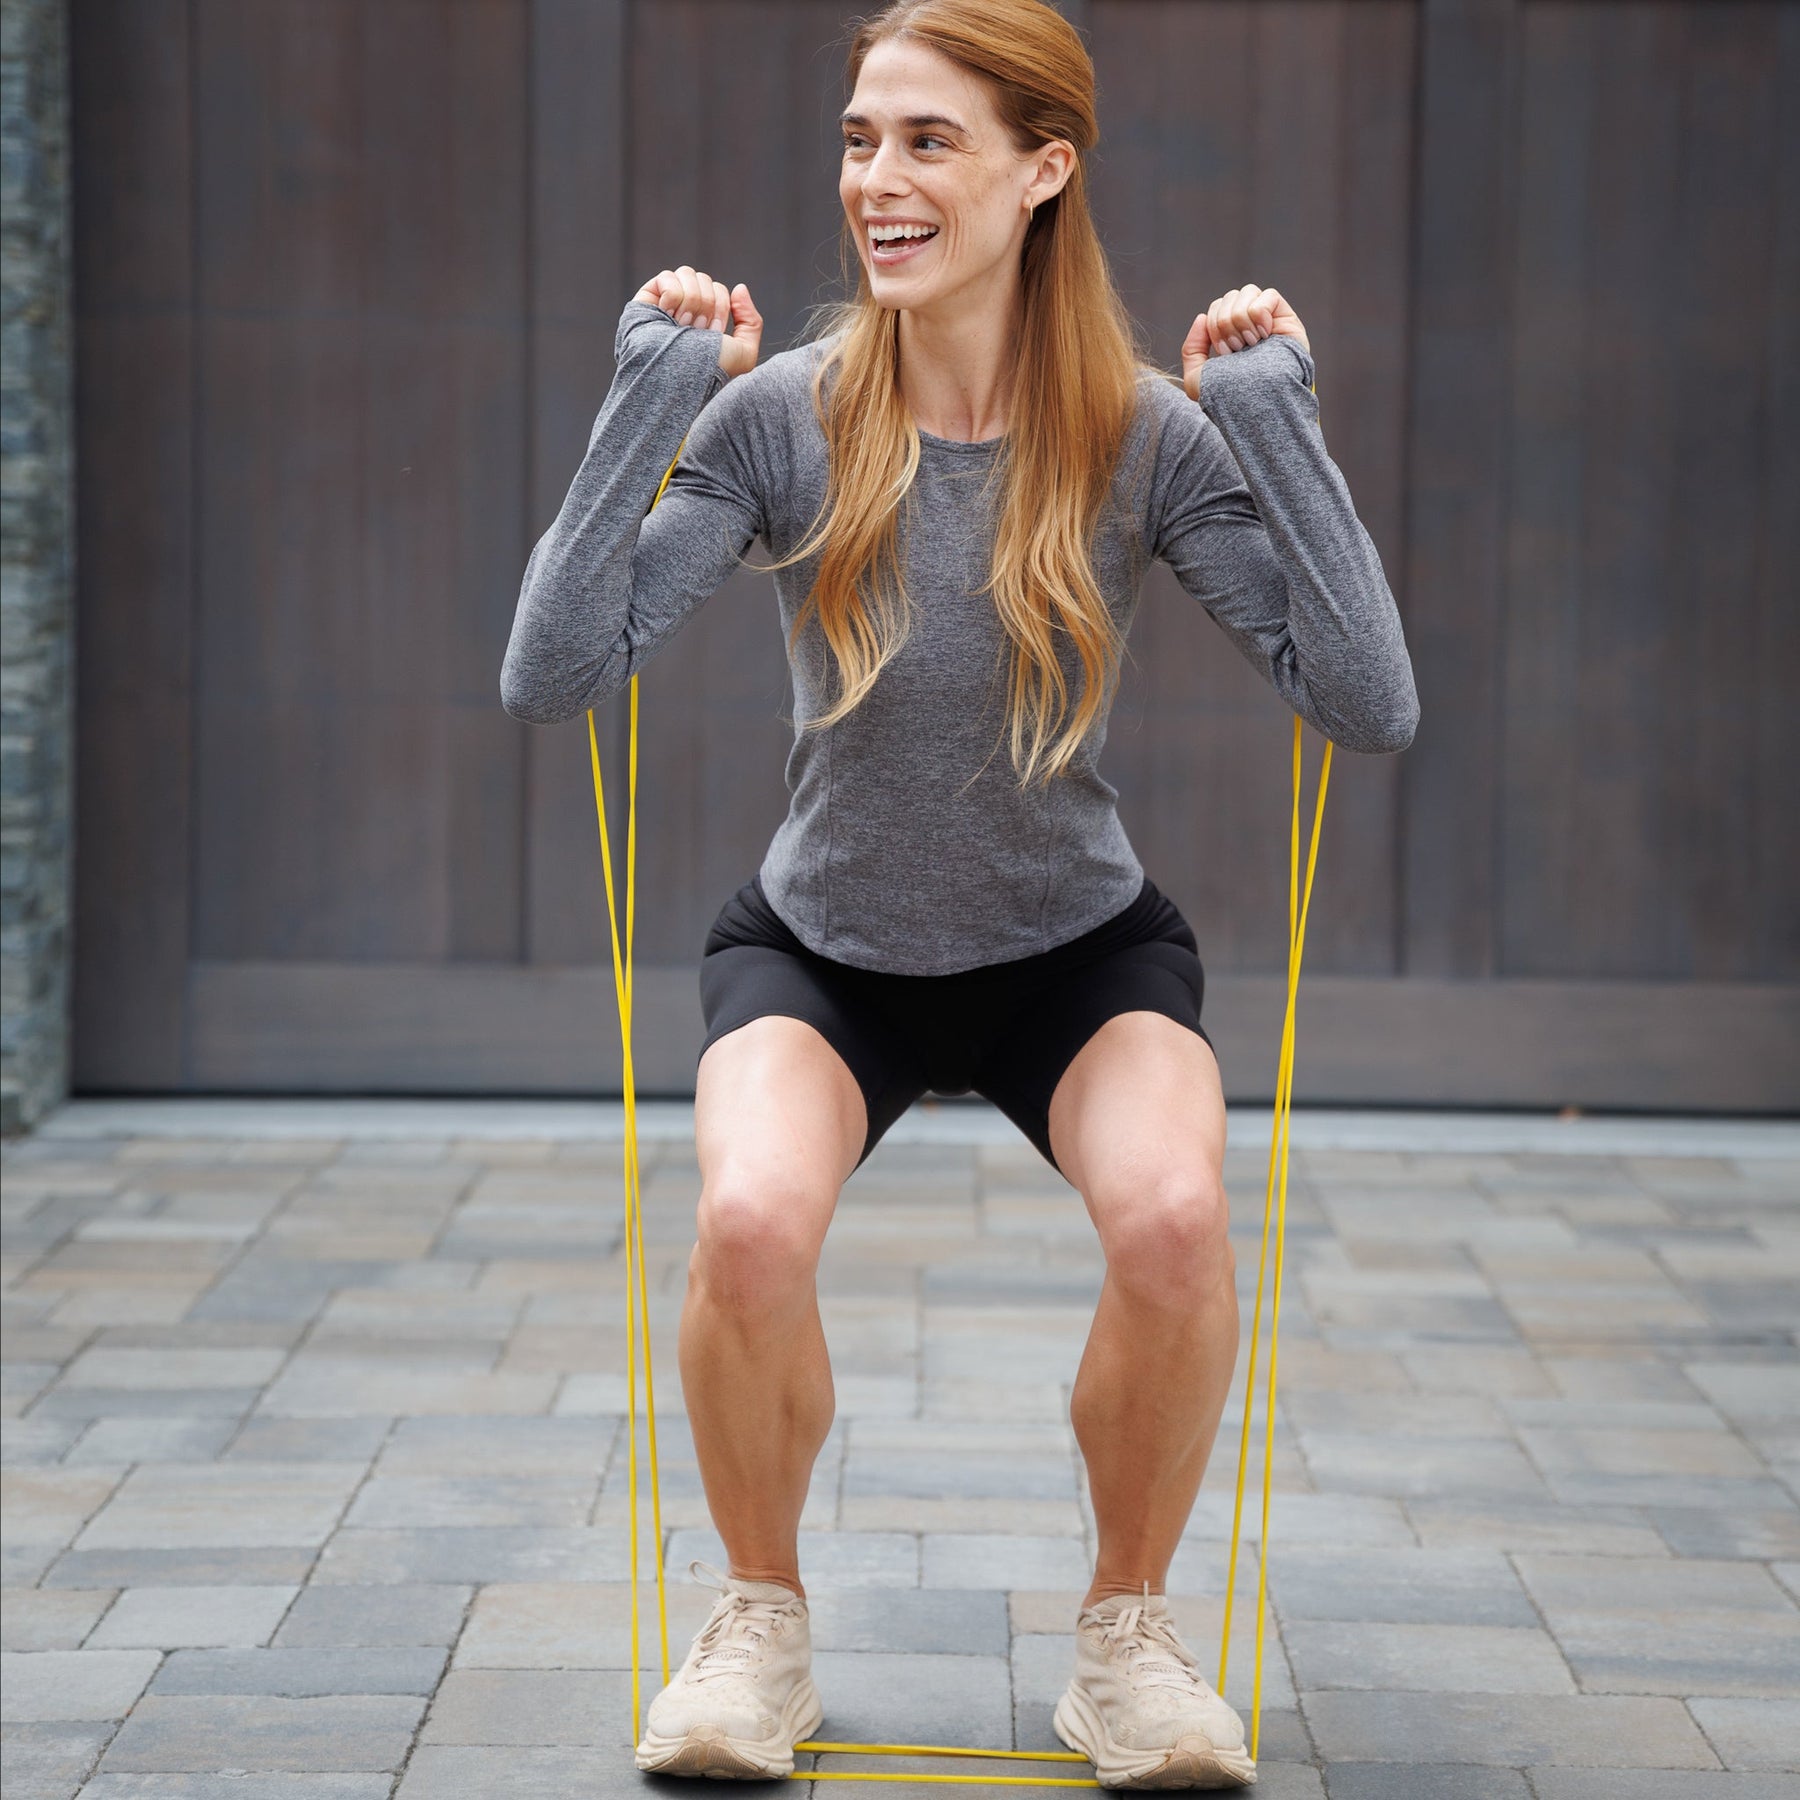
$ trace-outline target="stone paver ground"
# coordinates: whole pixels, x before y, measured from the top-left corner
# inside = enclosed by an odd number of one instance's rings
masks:
[[[5,1147],[4,1752],[6,1800],[581,1800],[693,1788],[631,1767],[628,1507],[620,1147],[613,1141],[460,1135],[454,1108],[436,1135],[271,1137],[266,1104],[255,1136],[41,1136]],[[1800,1793],[1800,1158],[1791,1128],[1749,1126],[1711,1155],[1541,1149],[1295,1149],[1290,1173],[1258,1791],[1267,1800],[1765,1800]],[[1103,1269],[1082,1201],[1020,1141],[888,1141],[846,1188],[820,1271],[839,1413],[810,1491],[802,1539],[829,1738],[1058,1749],[1049,1714],[1072,1665],[1074,1612],[1092,1562],[1092,1521],[1066,1406]],[[718,1558],[680,1408],[675,1336],[699,1180],[679,1132],[643,1146],[671,1653],[678,1661],[711,1596],[685,1575],[690,1557]],[[1235,1118],[1229,1168],[1245,1335],[1231,1404],[1169,1586],[1182,1632],[1216,1676],[1268,1150]],[[1257,1409],[1226,1694],[1250,1717],[1263,1428]],[[643,1495],[644,1705],[660,1681],[647,1484]],[[1034,1789],[791,1782],[781,1792],[903,1797]],[[933,1768],[819,1755],[816,1767]]]

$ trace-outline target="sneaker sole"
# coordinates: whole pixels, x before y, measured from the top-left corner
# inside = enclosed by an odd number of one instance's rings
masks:
[[[823,1723],[823,1705],[810,1673],[790,1696],[775,1738],[756,1740],[730,1735],[721,1727],[701,1722],[676,1739],[647,1730],[634,1755],[639,1771],[682,1776],[728,1779],[765,1779],[790,1775],[794,1769],[793,1744],[811,1737]]]
[[[1171,1747],[1136,1750],[1114,1745],[1085,1695],[1071,1684],[1059,1700],[1053,1716],[1053,1725],[1062,1743],[1088,1757],[1103,1788],[1132,1786],[1152,1789],[1241,1787],[1256,1784],[1256,1765],[1246,1749],[1216,1747],[1203,1732],[1187,1734]]]

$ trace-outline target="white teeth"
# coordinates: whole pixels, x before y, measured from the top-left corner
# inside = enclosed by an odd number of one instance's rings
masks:
[[[905,226],[870,226],[870,236],[876,243],[885,243],[904,239],[930,236],[935,234],[937,228],[903,225]]]

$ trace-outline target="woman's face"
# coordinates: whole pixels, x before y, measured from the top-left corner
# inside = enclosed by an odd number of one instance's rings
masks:
[[[1023,157],[1014,151],[982,83],[948,58],[914,40],[886,39],[866,56],[844,118],[840,192],[874,296],[884,306],[918,311],[1000,284],[1009,292],[1017,278],[1018,256],[1028,222],[1026,199],[1039,204],[1062,186],[1073,158],[1072,147],[1045,146]],[[870,226],[891,224],[926,228],[889,244],[874,241]]]

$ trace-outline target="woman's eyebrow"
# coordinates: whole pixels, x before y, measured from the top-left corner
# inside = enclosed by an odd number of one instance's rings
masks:
[[[967,137],[967,129],[957,120],[947,115],[925,114],[915,114],[903,118],[900,122],[904,127],[917,128],[933,125],[946,126]],[[845,126],[868,127],[871,122],[866,116],[847,111],[840,116],[840,125]]]

